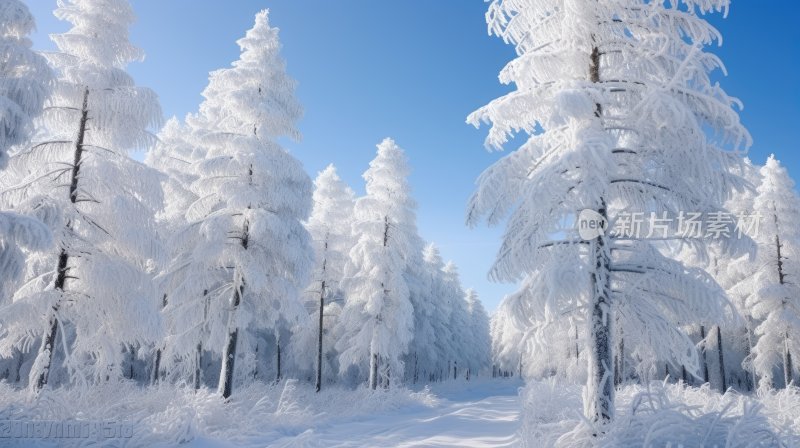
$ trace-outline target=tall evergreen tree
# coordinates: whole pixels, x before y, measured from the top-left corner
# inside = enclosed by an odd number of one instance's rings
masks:
[[[188,119],[204,149],[205,158],[192,164],[197,179],[190,186],[197,199],[187,210],[186,219],[199,235],[198,241],[185,256],[187,269],[164,312],[187,315],[174,327],[178,333],[194,327],[200,316],[207,316],[209,340],[223,356],[218,390],[225,399],[231,395],[238,370],[242,372],[253,371],[240,365],[243,360],[254,361],[256,332],[267,331],[276,335],[284,328],[292,328],[307,316],[300,297],[300,288],[306,284],[313,263],[313,252],[308,233],[302,224],[311,210],[311,181],[299,162],[275,141],[282,136],[300,138],[295,125],[302,111],[293,94],[295,82],[286,75],[277,29],[269,26],[267,10],[256,14],[255,24],[238,43],[242,54],[232,67],[212,72],[199,115]],[[197,352],[197,338],[184,338],[171,349],[193,358]],[[223,272],[226,280],[217,283]]]
[[[534,273],[550,283],[563,267],[580,266],[579,278],[569,282],[586,286],[580,300],[586,325],[589,371],[584,412],[591,421],[603,423],[614,418],[614,310],[624,308],[635,338],[678,341],[681,345],[657,344],[651,347],[672,350],[670,357],[694,369],[698,363],[690,342],[678,327],[687,320],[719,313],[720,294],[699,271],[687,276],[682,265],[664,257],[655,245],[634,237],[615,238],[605,232],[587,241],[563,223],[574,221],[580,210],[590,210],[589,216],[613,226],[622,212],[678,213],[687,210],[702,212],[718,208],[740,180],[727,170],[733,159],[722,148],[748,146],[751,140],[731,106],[737,103],[709,79],[709,72],[721,66],[719,59],[701,49],[719,37],[717,31],[697,15],[727,7],[727,0],[686,1],[680,10],[661,2],[605,0],[514,1],[494,0],[486,13],[490,31],[515,46],[518,56],[501,71],[501,82],[516,84],[517,89],[471,114],[469,123],[491,122],[487,145],[499,149],[519,130],[530,135],[526,143],[482,174],[467,214],[470,224],[486,217],[491,225],[512,214],[492,274],[495,279],[514,282]],[[551,302],[565,304],[571,301],[557,291]],[[699,239],[683,241],[703,248]],[[678,300],[690,291],[691,302]]]
[[[8,153],[15,145],[22,144],[29,138],[33,130],[33,120],[41,113],[44,102],[49,91],[52,75],[45,59],[31,49],[31,42],[27,37],[35,26],[33,17],[27,7],[18,0],[1,0],[0,5],[0,69],[0,170],[5,169],[8,159]],[[51,242],[51,236],[47,228],[39,221],[12,212],[2,212],[0,216],[0,304],[15,291],[17,281],[24,273],[24,256],[21,249],[45,249]],[[0,181],[0,190],[5,182]]]
[[[323,345],[325,310],[326,304],[344,301],[344,293],[341,286],[349,250],[352,246],[352,225],[355,194],[339,177],[333,164],[329,166],[319,174],[315,181],[315,188],[313,196],[313,208],[307,227],[312,237],[316,255],[316,262],[311,290],[319,303],[313,320],[317,322],[316,371],[316,390],[320,391],[323,377],[323,355],[331,355],[332,340]]]
[[[798,224],[800,220],[800,199],[794,189],[794,184],[787,171],[774,156],[770,157],[760,171],[763,180],[757,189],[757,195],[754,200],[754,210],[761,221],[756,238],[759,245],[758,254],[749,279],[750,295],[746,303],[752,310],[753,317],[759,322],[755,330],[757,341],[753,348],[752,363],[759,378],[759,386],[764,388],[773,386],[773,367],[782,366],[785,386],[794,382],[796,357],[800,350],[800,264],[800,234]]]
[[[366,182],[366,196],[358,199],[355,206],[354,235],[358,235],[358,241],[350,252],[350,260],[343,285],[349,297],[341,316],[344,336],[337,343],[342,370],[351,365],[362,366],[365,360],[369,366],[369,387],[374,390],[380,385],[388,387],[392,374],[395,382],[404,370],[401,358],[408,352],[414,326],[413,309],[404,275],[409,258],[413,256],[417,236],[414,210],[415,205],[410,193],[407,178],[409,171],[404,152],[388,137],[378,145],[377,155],[364,175]]]
[[[68,366],[93,366],[92,376],[99,379],[121,376],[122,347],[149,344],[161,334],[151,277],[162,259],[152,217],[161,206],[162,196],[157,173],[129,157],[129,151],[147,149],[155,140],[149,129],[160,124],[161,113],[155,92],[136,85],[124,69],[129,62],[142,59],[142,52],[128,41],[128,29],[135,17],[126,0],[73,0],[60,2],[54,15],[73,24],[71,30],[51,37],[61,51],[48,55],[58,74],[57,83],[39,123],[40,131],[33,143],[16,154],[10,163],[14,184],[2,198],[15,204],[36,203],[38,207],[49,210],[47,221],[55,231],[56,251],[32,264],[25,286],[15,294],[15,307],[4,316],[14,323],[3,345],[26,345],[32,334],[41,333],[41,347],[31,372],[30,386],[36,391],[47,385],[58,334],[71,337],[62,344],[72,346],[67,356]]]

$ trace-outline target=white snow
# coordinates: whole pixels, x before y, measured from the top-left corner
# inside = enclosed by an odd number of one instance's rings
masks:
[[[288,380],[277,385],[253,384],[242,389],[226,404],[213,390],[203,389],[196,394],[191,390],[162,384],[155,393],[127,383],[108,383],[81,394],[66,389],[44,390],[39,398],[32,401],[6,384],[0,385],[0,421],[70,420],[123,422],[133,425],[131,439],[114,439],[125,446],[169,446],[179,443],[189,447],[267,446],[272,447],[505,447],[514,445],[519,427],[520,405],[518,391],[522,384],[515,379],[480,378],[469,381],[450,381],[417,391],[400,388],[374,392],[363,387],[354,391],[330,387],[315,395],[312,384]],[[12,441],[27,447],[52,446],[76,446],[87,441],[79,439],[0,439],[0,446]],[[107,400],[112,392],[115,400]]]

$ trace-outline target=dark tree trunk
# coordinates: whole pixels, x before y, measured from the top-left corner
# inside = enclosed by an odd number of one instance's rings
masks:
[[[789,348],[789,337],[788,332],[785,336],[784,359],[784,373],[785,387],[789,387],[793,381],[793,366],[791,352]]]
[[[703,367],[703,375],[704,383],[709,383],[709,374],[707,358],[706,349],[706,336],[704,324],[700,326],[702,344],[701,351],[701,355]]]
[[[716,332],[718,348],[718,354],[719,370],[721,381],[721,392],[724,393],[727,389],[727,382],[724,361],[723,349],[720,326],[716,326]]]
[[[323,342],[323,316],[324,306],[325,282],[323,279],[321,287],[321,291],[319,301],[318,337],[317,346],[317,367],[315,389],[317,393],[321,390],[322,376]],[[325,262],[323,262],[323,273],[325,268]]]
[[[323,319],[324,299],[321,295],[320,302],[319,313],[317,351],[317,363],[316,382],[315,389],[318,393],[321,389],[322,377],[322,373],[323,331]]]
[[[234,293],[231,303],[232,307],[229,318],[229,332],[222,360],[219,389],[222,393],[223,398],[226,399],[230,397],[232,390],[238,335],[239,327],[234,325],[235,321],[235,315],[241,302],[245,286],[245,281],[242,277],[239,287],[234,287]],[[241,244],[244,250],[247,250],[249,242],[249,224],[246,220],[243,225],[243,229],[241,239]],[[234,275],[234,283],[236,280],[236,272]]]
[[[281,354],[281,344],[280,339],[277,340],[276,363],[276,383],[280,382],[282,377]]]
[[[238,327],[228,334],[228,340],[225,349],[223,360],[222,374],[220,379],[222,383],[220,388],[222,392],[222,396],[226,399],[230,397],[232,393],[232,387],[234,367],[236,352],[236,348],[238,336]]]
[[[610,257],[605,233],[593,241],[592,246],[595,269],[591,274],[592,295],[590,307],[590,329],[589,338],[590,344],[588,390],[586,417],[594,422],[607,423],[613,419],[614,411],[614,386],[613,325],[610,278]],[[601,54],[599,48],[593,47],[590,55],[589,80],[593,83],[600,83],[600,60]],[[607,223],[608,219],[605,199],[601,195],[597,212]],[[595,115],[598,120],[602,120],[602,105],[597,103]]]
[[[57,302],[48,318],[46,330],[38,355],[44,357],[44,363],[34,383],[34,391],[38,392],[47,384],[55,347],[55,342],[59,324],[57,313],[59,305]],[[89,89],[85,87],[82,104],[81,113],[75,147],[70,182],[69,195],[71,204],[76,204],[78,197],[78,183],[84,148],[84,141],[88,118],[88,101]],[[69,255],[62,247],[57,264],[57,276],[53,287],[63,292],[67,276]]]
[[[203,349],[202,348],[202,343],[198,343],[197,345],[195,365],[194,380],[194,386],[195,390],[199,390],[201,385],[202,353]]]
[[[202,335],[199,342],[198,340],[197,346],[195,371],[194,376],[194,384],[195,390],[199,390],[202,382],[202,358],[203,352]],[[208,321],[208,311],[209,305],[208,290],[204,290],[203,295],[205,301],[204,306],[204,315],[203,322],[204,328]]]
[[[378,356],[375,352],[371,355],[371,359],[369,385],[370,389],[375,390],[377,389],[378,375]]]

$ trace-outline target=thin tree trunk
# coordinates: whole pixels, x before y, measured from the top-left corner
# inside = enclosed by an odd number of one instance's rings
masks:
[[[236,325],[236,314],[244,293],[245,283],[244,278],[237,279],[238,272],[234,274],[234,290],[229,318],[228,330],[229,332],[223,356],[220,378],[219,389],[224,399],[229,398],[232,392],[232,387],[235,363],[238,334],[238,325]],[[249,224],[245,219],[241,239],[241,244],[244,250],[247,250],[249,242]],[[238,279],[240,283],[237,288],[235,284]]]
[[[747,324],[745,329],[746,333],[747,340],[746,353],[746,359],[750,360],[751,358],[753,344],[752,341],[752,336],[750,319],[748,316],[747,320]],[[756,373],[751,360],[750,362],[750,366],[747,377],[748,379],[748,391],[754,391],[757,383]]]
[[[59,304],[56,303],[48,318],[46,333],[42,341],[37,360],[42,356],[43,362],[35,382],[33,382],[35,392],[39,391],[47,384],[55,347],[55,342],[59,324],[57,316]],[[85,87],[77,136],[76,138],[70,183],[69,196],[72,204],[76,204],[78,193],[78,182],[84,147],[84,141],[88,118],[88,101],[89,89]],[[63,292],[67,276],[69,255],[62,247],[57,264],[57,276],[53,287]]]
[[[159,371],[160,373],[160,366],[162,355],[162,348],[158,348],[156,352],[154,367],[151,380],[151,384],[157,384],[159,380],[160,376]],[[167,294],[164,294],[162,298],[161,311],[167,306]]]
[[[792,384],[793,380],[793,366],[791,354],[789,347],[789,335],[787,331],[784,342],[785,343],[784,352],[784,373],[785,387],[788,388]]]
[[[282,377],[281,354],[281,343],[279,337],[277,341],[276,362],[276,383],[280,382]]]
[[[203,349],[202,347],[202,343],[198,343],[196,351],[195,367],[194,378],[194,386],[195,390],[199,390],[201,385],[201,379],[202,357],[202,353]]]
[[[323,321],[324,299],[325,282],[323,280],[322,285],[322,293],[320,294],[319,305],[318,335],[317,348],[317,361],[316,384],[315,388],[316,392],[320,392],[322,380],[323,338]]]
[[[457,378],[457,361],[454,361],[453,370],[453,379],[456,380]]]
[[[718,355],[719,369],[721,381],[721,392],[724,393],[727,389],[727,382],[725,369],[724,362],[723,349],[720,326],[718,325],[716,328],[716,332],[718,348]]]
[[[703,369],[703,375],[704,383],[709,383],[709,372],[707,359],[706,348],[707,343],[706,342],[706,337],[705,328],[703,324],[700,327],[702,342],[701,340],[702,345],[701,350]]]
[[[586,417],[592,421],[602,423],[611,422],[614,414],[614,388],[613,325],[610,279],[610,257],[605,233],[592,242],[593,257],[595,268],[591,275],[592,295],[590,307],[590,327],[589,338],[590,342],[588,388],[587,402],[585,406]],[[589,77],[592,83],[600,83],[600,49],[593,46],[590,58]],[[608,223],[605,200],[601,195],[597,212]],[[596,104],[596,119],[602,120],[602,104]]]
[[[159,373],[161,361],[162,353],[161,349],[158,349],[155,355],[154,366],[152,374],[151,383],[155,385],[159,380]]]
[[[369,389],[375,390],[377,389],[378,365],[378,356],[376,353],[372,353],[370,360],[370,366]]]
[[[194,386],[195,390],[199,390],[202,382],[202,356],[203,352],[202,337],[202,333],[200,339],[197,344],[197,350],[195,363]],[[204,308],[203,328],[204,332],[208,321],[208,309],[210,305],[208,295],[208,291],[207,289],[202,293],[205,301]]]
[[[413,380],[414,384],[416,384],[418,380],[418,356],[416,351],[414,354],[414,367]]]

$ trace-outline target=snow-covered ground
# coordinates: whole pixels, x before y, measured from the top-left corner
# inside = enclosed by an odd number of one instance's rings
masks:
[[[724,447],[800,447],[800,391],[796,388],[745,396],[732,391],[722,395],[707,385],[699,388],[659,382],[624,386],[617,393],[617,408],[615,422],[600,430],[591,426],[582,416],[582,387],[549,380],[531,381],[524,388],[518,380],[488,378],[440,383],[418,390],[398,388],[373,392],[364,387],[353,390],[332,386],[317,394],[310,383],[288,380],[276,385],[257,383],[238,389],[227,403],[213,390],[198,391],[166,385],[145,389],[130,383],[108,383],[98,387],[44,390],[38,399],[0,382],[0,446],[31,447],[90,446],[161,447],[180,446],[208,448],[243,446],[288,448],[319,447],[462,447],[473,448],[506,447]],[[19,426],[10,429],[7,422],[77,422],[92,424],[106,422],[125,425],[129,432],[123,437],[56,437],[41,434],[19,438]]]
[[[430,393],[437,399],[428,406],[394,410],[382,414],[367,416],[347,422],[332,422],[309,430],[297,436],[290,436],[274,441],[271,446],[284,447],[306,446],[313,447],[470,447],[483,448],[512,446],[519,423],[520,406],[518,393],[519,383],[515,381],[486,381],[447,383],[430,389]]]
[[[417,391],[395,389],[373,393],[364,388],[354,391],[330,388],[317,395],[311,385],[292,380],[271,386],[255,384],[237,391],[227,405],[212,391],[193,392],[171,386],[146,391],[129,384],[108,385],[83,393],[60,389],[44,391],[38,400],[30,400],[25,393],[0,385],[0,421],[32,422],[37,421],[56,421],[123,422],[131,428],[130,437],[110,439],[75,439],[44,437],[21,438],[11,437],[0,438],[0,445],[31,447],[105,445],[113,440],[115,446],[159,446],[220,447],[239,446],[268,447],[504,447],[513,445],[519,426],[520,403],[518,392],[521,383],[513,380],[475,379],[443,383]]]

